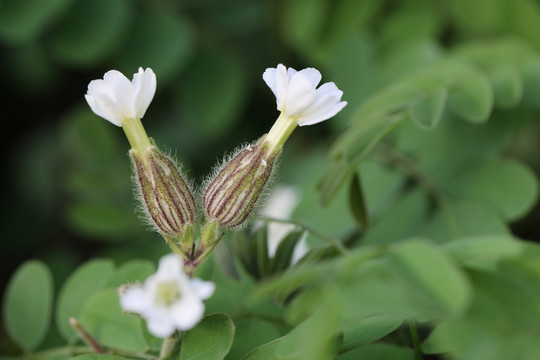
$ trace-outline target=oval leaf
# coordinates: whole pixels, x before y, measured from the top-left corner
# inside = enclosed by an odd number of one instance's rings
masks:
[[[235,327],[231,318],[225,314],[218,313],[206,316],[203,319],[196,327],[188,331],[183,340],[180,355],[180,360],[221,360],[227,355],[232,345],[235,333]]]
[[[80,322],[96,339],[102,345],[113,348],[135,351],[146,351],[148,348],[142,329],[142,321],[137,317],[124,314],[120,306],[119,299],[116,288],[108,288],[94,294],[86,303],[80,314]]]
[[[114,273],[114,265],[112,261],[108,260],[93,260],[84,264],[75,271],[65,282],[59,293],[56,311],[56,323],[62,336],[68,341],[74,340],[77,336],[69,323],[69,318],[72,317],[78,318],[86,302],[94,293],[102,289],[107,283]]]
[[[448,314],[455,314],[464,311],[471,299],[471,291],[469,283],[463,273],[442,253],[428,243],[420,240],[412,240],[404,243],[395,249],[393,262],[400,277],[402,277],[409,286],[416,291],[423,293]]]
[[[4,301],[3,313],[6,330],[10,337],[21,347],[26,351],[30,351],[37,348],[45,336],[49,327],[51,318],[53,294],[53,281],[52,276],[48,268],[43,262],[32,260],[24,263],[18,268],[9,282],[7,288]]]

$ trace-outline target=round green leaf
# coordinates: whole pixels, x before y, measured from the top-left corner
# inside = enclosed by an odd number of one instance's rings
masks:
[[[235,326],[231,318],[225,314],[219,313],[205,316],[201,322],[194,328],[187,332],[183,340],[179,360],[216,360],[223,359],[229,351],[232,345],[235,334]]]
[[[116,51],[119,45],[128,31],[131,18],[131,2],[127,0],[93,0],[91,1],[77,1],[66,16],[57,25],[51,35],[49,44],[52,52],[57,59],[67,64],[79,66],[87,66],[92,65],[102,60]]]
[[[22,348],[26,351],[30,351],[36,349],[44,338],[50,325],[53,296],[53,280],[49,269],[43,262],[32,260],[24,263],[17,269],[8,284],[4,300],[3,309],[3,314],[6,331],[11,338]]]
[[[136,317],[124,314],[120,306],[119,299],[116,288],[107,288],[96,293],[90,297],[81,311],[80,320],[81,324],[96,338],[99,343],[107,347],[133,351],[146,351],[148,348],[142,329],[142,320]]]
[[[413,240],[405,242],[395,249],[394,254],[393,263],[396,267],[397,272],[412,289],[423,293],[440,307],[445,312],[451,314],[462,313],[471,300],[471,288],[466,278],[456,265],[441,252],[425,241]]]
[[[12,43],[20,43],[34,39],[64,11],[70,4],[74,0],[4,0],[0,2],[0,37],[5,41]]]
[[[241,319],[235,322],[236,329],[234,342],[230,351],[228,354],[226,359],[234,360],[239,359],[253,349],[279,337],[280,335],[279,331],[272,325],[266,322],[256,319]]]
[[[448,102],[449,106],[456,114],[473,123],[481,123],[487,121],[491,113],[493,102],[493,93],[488,80],[485,76],[477,72],[471,71],[462,75],[454,90],[450,92]]]
[[[145,260],[132,260],[120,266],[114,275],[109,281],[108,286],[119,286],[125,284],[137,282],[144,282],[146,278],[153,274],[156,270],[155,264],[149,261]]]
[[[139,66],[152,68],[156,74],[160,84],[173,80],[173,76],[183,67],[191,55],[194,43],[193,32],[189,23],[179,14],[164,10],[162,6],[149,6],[140,11],[127,40],[119,50],[116,63],[116,68],[125,73],[134,73]]]
[[[114,273],[114,265],[112,261],[99,259],[93,260],[84,264],[75,271],[65,282],[59,293],[56,311],[56,323],[61,334],[67,341],[71,341],[75,339],[77,335],[69,323],[69,318],[73,317],[79,318],[82,309],[90,297],[105,286]]]
[[[474,161],[470,161],[455,171],[459,176],[450,178],[445,186],[451,194],[481,200],[494,207],[510,220],[515,220],[524,215],[534,204],[538,196],[538,183],[536,177],[532,171],[524,165],[514,160],[508,159],[481,159]]]

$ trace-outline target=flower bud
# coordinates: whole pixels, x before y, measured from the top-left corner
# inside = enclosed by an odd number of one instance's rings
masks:
[[[173,161],[159,152],[155,147],[151,147],[141,156],[138,152],[131,150],[130,155],[135,173],[135,178],[139,188],[141,203],[151,222],[159,233],[165,236],[182,236],[187,226],[193,224],[196,218],[196,205],[191,189],[184,179]]]
[[[262,137],[254,146],[250,145],[238,152],[221,168],[217,174],[208,184],[204,193],[203,202],[208,222],[214,220],[221,226],[229,228],[241,227],[252,213],[272,174],[279,152],[269,153],[267,144]]]

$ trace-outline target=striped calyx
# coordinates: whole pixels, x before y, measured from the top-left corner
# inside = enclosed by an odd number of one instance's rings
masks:
[[[196,218],[196,205],[191,189],[180,173],[177,167],[173,161],[159,152],[155,147],[151,147],[141,156],[131,149],[130,153],[140,193],[140,200],[156,230],[164,236],[175,236],[182,235],[187,226],[193,224]]]
[[[264,190],[273,171],[275,160],[279,157],[279,152],[268,153],[268,145],[263,138],[254,145],[248,146],[237,153],[221,168],[217,174],[208,184],[205,190],[203,200],[207,221],[216,221],[221,227],[232,228],[242,226],[254,210],[256,204]]]

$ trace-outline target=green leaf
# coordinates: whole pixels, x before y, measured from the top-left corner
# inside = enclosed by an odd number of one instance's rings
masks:
[[[493,71],[490,75],[490,79],[494,94],[494,101],[496,105],[502,108],[510,108],[518,105],[522,99],[523,93],[523,81],[519,69],[514,66],[508,65],[506,66],[501,66],[493,70]]]
[[[256,274],[257,278],[261,278],[269,274],[270,266],[270,260],[268,252],[268,231],[266,225],[259,230],[252,236],[253,255],[255,259],[257,272]]]
[[[475,266],[487,263],[491,263],[513,258],[519,256],[524,250],[523,244],[512,237],[504,235],[485,235],[454,240],[443,245],[442,249],[453,258],[458,261]]]
[[[408,106],[409,113],[414,123],[423,130],[431,130],[437,126],[441,118],[444,111],[448,95],[448,92],[446,88],[440,88],[422,97],[419,97],[410,102]]]
[[[183,340],[179,360],[219,360],[224,358],[231,348],[235,334],[235,326],[231,318],[225,314],[219,313],[205,316],[201,322],[194,328],[187,332]]]
[[[182,15],[176,12],[168,11],[163,6],[153,6],[149,3],[140,10],[128,37],[119,49],[115,67],[126,74],[134,73],[139,66],[150,67],[154,70],[160,82],[160,86],[168,81],[174,81],[174,77],[186,64],[193,52],[194,36],[192,27]]]
[[[23,42],[27,42],[38,37],[42,31],[64,12],[64,11],[74,0],[50,0],[46,1],[36,0],[2,0],[0,3],[0,38],[9,43],[18,44]]]
[[[463,312],[471,301],[471,290],[470,285],[465,276],[451,260],[441,252],[425,241],[414,240],[403,243],[394,250],[394,257],[392,262],[398,272],[399,275],[411,288],[424,293],[442,309],[446,314],[458,314]]]
[[[538,195],[538,185],[537,178],[531,170],[513,159],[480,159],[467,162],[455,171],[460,175],[448,180],[445,186],[448,192],[455,196],[466,197],[474,199],[479,199],[492,206],[503,214],[509,220],[515,220],[524,215],[536,202]]]
[[[50,36],[49,46],[53,55],[60,61],[67,64],[77,66],[88,66],[98,63],[115,52],[124,39],[128,32],[132,16],[132,2],[125,0],[94,0],[92,1],[77,1],[70,9],[69,13],[58,22]],[[129,70],[135,72],[136,68]]]
[[[280,334],[276,327],[264,321],[254,318],[247,318],[245,319],[240,319],[235,321],[236,329],[234,341],[232,346],[226,358],[232,360],[240,359],[250,351],[255,348],[260,346],[279,337]]]
[[[449,93],[448,104],[450,109],[460,116],[473,123],[482,123],[488,120],[493,104],[493,93],[488,80],[485,76],[475,71],[471,71],[467,74],[461,76],[460,81],[456,84],[456,88]]]
[[[328,206],[337,194],[349,177],[353,175],[354,169],[347,163],[345,159],[342,159],[337,162],[333,163],[321,179],[318,186],[320,201],[323,206]]]
[[[343,325],[342,330],[344,334],[343,346],[340,352],[346,352],[356,348],[373,342],[385,336],[398,328],[403,322],[405,318],[401,315],[395,315],[376,315],[369,317],[360,319],[356,319],[352,321],[349,319],[344,319],[345,324]]]
[[[130,283],[143,282],[151,275],[156,272],[156,267],[154,263],[146,260],[131,260],[121,265],[108,282],[107,286],[118,286]]]
[[[361,238],[362,243],[367,244],[387,244],[402,240],[406,237],[418,235],[418,230],[425,221],[428,208],[428,199],[423,190],[415,189],[405,194],[402,198],[394,199],[393,205],[388,208],[379,218],[374,220],[370,228],[368,228]]]
[[[8,283],[4,299],[3,308],[4,325],[9,336],[22,348],[26,351],[32,351],[38,347],[46,335],[50,325],[52,309],[53,293],[53,280],[49,268],[43,263],[36,260],[31,260],[24,263],[17,269]]]
[[[507,226],[500,215],[492,209],[481,203],[469,200],[454,199],[454,201],[446,203],[440,208],[436,212],[431,220],[422,231],[424,235],[438,242],[446,242],[458,238],[489,234],[493,235],[500,234],[508,234],[509,230]]]
[[[305,232],[304,230],[297,230],[291,232],[284,237],[280,242],[273,257],[270,261],[270,268],[269,273],[272,275],[283,271],[290,267],[294,251],[298,242],[302,237]]]
[[[361,229],[366,229],[369,225],[369,213],[366,204],[366,200],[364,194],[363,187],[360,180],[360,177],[356,171],[351,180],[349,190],[349,207],[354,217]]]
[[[59,293],[56,310],[56,324],[61,335],[68,341],[76,339],[77,335],[69,323],[69,318],[74,317],[79,319],[81,311],[90,297],[95,293],[100,290],[109,282],[113,275],[114,271],[114,265],[112,261],[96,259],[88,262],[79,267],[65,282]]]
[[[129,359],[129,358],[116,355],[106,354],[84,354],[86,355],[82,355],[71,357],[70,356],[69,360],[117,360],[122,360]]]
[[[372,344],[360,348],[345,354],[338,356],[335,360],[355,360],[359,359],[380,360],[411,360],[415,359],[414,354],[412,349],[389,344]]]
[[[116,288],[108,288],[93,294],[85,303],[83,308],[80,312],[80,322],[96,339],[99,343],[106,347],[132,351],[146,351],[148,348],[142,329],[142,320],[134,316],[125,315],[121,308]]]

